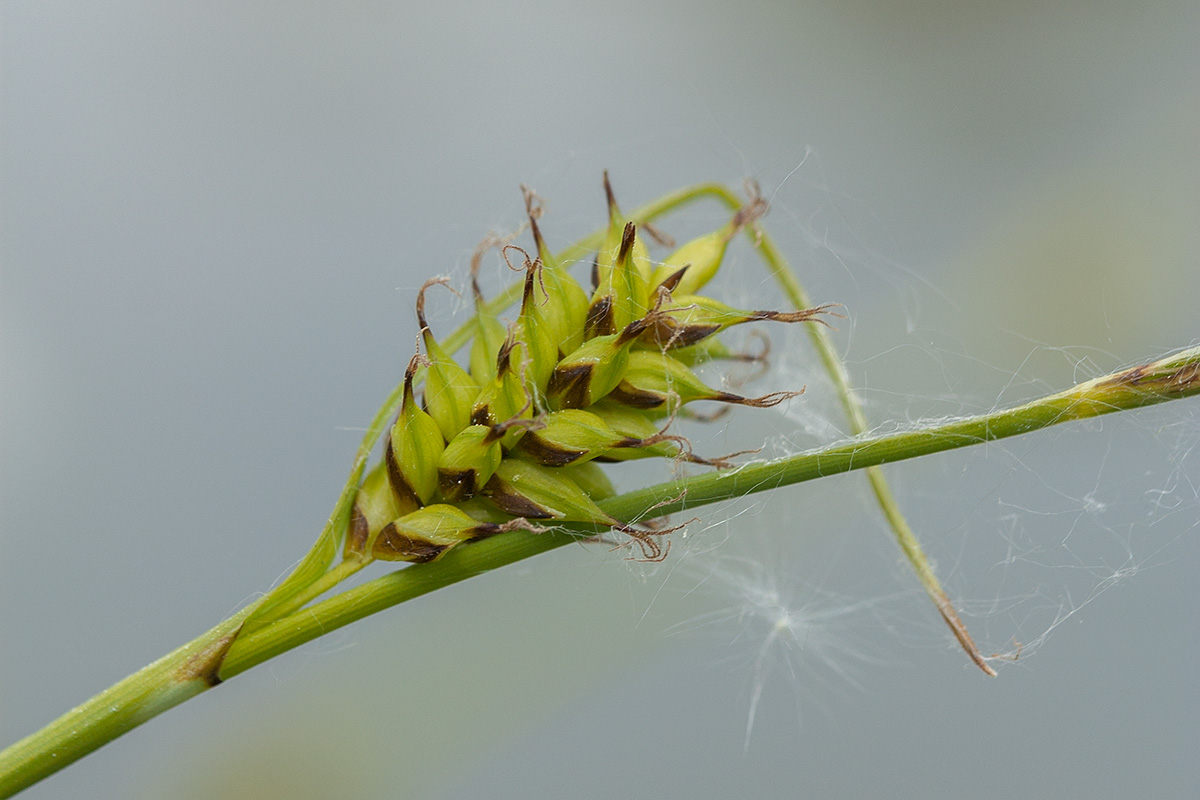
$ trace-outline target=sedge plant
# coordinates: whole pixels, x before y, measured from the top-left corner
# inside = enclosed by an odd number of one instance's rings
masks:
[[[829,320],[840,315],[837,304],[814,305],[760,223],[767,204],[751,186],[744,200],[722,186],[705,184],[678,191],[625,215],[605,175],[606,224],[561,253],[550,253],[540,229],[541,206],[532,191],[524,191],[531,247],[494,241],[520,279],[489,301],[474,282],[474,316],[458,330],[442,334],[427,324],[426,292],[444,279],[430,280],[415,298],[420,348],[368,428],[333,512],[309,553],[285,580],[238,613],[0,753],[0,798],[18,792],[160,713],[300,644],[398,603],[582,538],[600,540],[638,560],[669,559],[672,527],[662,518],[723,500],[852,470],[864,469],[879,505],[920,583],[969,658],[989,676],[996,673],[975,646],[892,495],[879,465],[1033,431],[1055,424],[1182,398],[1200,392],[1200,348],[1193,348],[1006,410],[874,437],[832,341]],[[698,364],[763,358],[731,351],[719,336],[731,327],[767,323],[804,324],[855,434],[846,442],[783,458],[740,462],[739,455],[698,454],[671,426],[698,405],[768,407],[784,402],[804,389],[748,397],[709,386],[694,372]],[[746,234],[787,297],[788,309],[739,309],[705,293],[733,237]],[[649,223],[666,212],[703,198],[715,198],[730,210],[723,226],[652,260],[645,238],[658,236]],[[623,461],[645,457],[695,464],[706,471],[623,493],[611,482]],[[335,594],[340,583],[375,562],[407,562],[404,567]],[[581,281],[570,269],[579,262],[591,265],[590,280]],[[499,315],[515,303],[516,317],[506,326]],[[369,464],[381,438],[383,456]]]

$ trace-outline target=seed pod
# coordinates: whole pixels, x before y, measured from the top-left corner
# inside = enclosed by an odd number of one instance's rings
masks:
[[[623,230],[632,220],[621,213],[606,169],[603,176],[609,220],[607,251],[602,247],[601,251],[611,255],[619,250],[619,244],[623,235]],[[643,309],[648,308],[650,279],[654,266],[644,242],[638,239],[633,242],[631,253],[631,264],[635,269],[644,294],[638,297]]]
[[[385,453],[388,479],[401,508],[418,507],[431,501],[437,489],[438,476],[436,466],[445,444],[440,428],[431,416],[416,403],[413,392],[413,379],[418,366],[425,360],[418,354],[410,362],[406,371],[404,394],[399,415],[391,430]]]
[[[841,316],[831,310],[837,304],[828,304],[792,312],[737,309],[708,297],[671,295],[671,301],[664,309],[665,313],[657,317],[654,324],[641,335],[642,344],[670,349],[693,345],[732,326],[755,321],[775,321],[789,323],[810,321],[827,324],[820,315]]]
[[[643,281],[632,263],[632,253],[636,238],[636,226],[631,222],[625,225],[613,263],[609,266],[598,260],[596,264],[598,283],[589,306],[585,326],[585,334],[587,338],[612,334],[621,330],[646,311],[649,295],[648,284]]]
[[[568,409],[544,415],[544,426],[528,433],[522,438],[517,448],[520,454],[546,466],[559,467],[587,462],[593,459],[613,461],[652,456],[681,459],[713,466],[729,466],[725,461],[715,462],[694,456],[686,439],[657,429],[651,422],[647,434],[639,436],[623,435],[611,427],[597,414],[578,409]]]
[[[654,326],[665,312],[657,307],[632,323],[619,333],[591,338],[571,354],[561,359],[552,374],[547,386],[547,405],[553,410],[568,408],[584,408],[604,397],[622,379],[632,345],[650,327]]]
[[[631,345],[645,326],[635,329],[636,323],[632,323],[620,334],[601,336],[586,341],[581,347],[561,360],[555,368],[548,382],[547,391],[547,403],[552,409],[575,408],[585,408],[603,397],[617,385],[624,373]]]
[[[750,199],[746,206],[742,207],[724,227],[686,243],[671,254],[654,270],[650,283],[655,289],[687,267],[677,279],[672,291],[682,295],[693,295],[709,282],[719,269],[729,243],[743,227],[754,222],[766,213],[767,203],[757,192],[756,188],[750,191]]]
[[[612,528],[628,535],[639,545],[645,560],[660,561],[667,552],[658,540],[679,527],[646,530],[619,521],[604,512],[581,486],[565,474],[572,468],[557,468],[547,467],[518,458],[509,457],[504,460],[487,486],[485,492],[495,505],[505,512],[529,519],[551,519],[564,522],[581,522]]]
[[[540,418],[543,424],[538,430],[528,432],[517,445],[517,449],[521,454],[546,466],[562,467],[574,463],[582,463],[603,455],[611,448],[636,446],[641,443],[640,439],[623,436],[612,429],[598,416],[582,409],[565,409],[547,414]]]
[[[620,435],[632,438],[644,438],[654,435],[660,428],[650,412],[633,406],[621,403],[613,399],[604,399],[588,408],[589,412],[603,420],[607,426]]]
[[[344,556],[359,555],[369,552],[375,536],[389,523],[399,517],[416,510],[417,505],[401,506],[388,483],[386,464],[380,461],[365,477],[357,493],[344,545]]]
[[[453,504],[458,508],[474,519],[481,522],[490,522],[500,524],[511,521],[514,517],[499,510],[488,500],[482,496],[478,495],[472,498]]]
[[[532,395],[528,392],[523,375],[527,359],[525,344],[517,340],[518,329],[514,323],[497,352],[495,377],[483,386],[472,408],[470,420],[472,424],[493,425],[503,423],[517,417],[532,417]],[[505,441],[506,448],[515,442],[515,437]]]
[[[769,407],[801,394],[804,390],[775,392],[756,398],[749,398],[708,387],[687,367],[669,355],[653,350],[638,350],[630,353],[623,378],[607,397],[611,400],[641,409],[664,413],[696,400],[707,400],[758,407]]]
[[[587,293],[552,254],[542,236],[537,220],[542,210],[535,205],[536,197],[528,188],[522,187],[525,198],[527,213],[538,257],[543,266],[542,279],[547,296],[553,299],[552,316],[557,326],[555,334],[560,356],[574,351],[583,343],[589,300]]]
[[[457,502],[471,498],[484,486],[491,477],[502,458],[501,439],[512,429],[522,430],[539,425],[540,421],[515,419],[499,425],[474,424],[467,427],[445,446],[437,463],[438,485],[441,499],[447,502]]]
[[[469,424],[470,411],[479,393],[479,385],[442,348],[435,339],[427,322],[424,311],[424,300],[425,290],[432,285],[449,282],[444,278],[428,280],[417,293],[416,311],[429,363],[426,378],[424,394],[426,409],[437,424],[445,440],[450,441]]]
[[[651,457],[660,457],[720,468],[729,468],[734,465],[728,460],[731,456],[712,459],[697,456],[692,451],[690,442],[683,436],[668,434],[667,431],[674,420],[670,419],[660,428],[645,410],[622,404],[613,400],[603,400],[587,410],[618,436],[624,437],[624,441],[616,444],[594,457],[596,461],[611,462]]]
[[[560,521],[583,522],[624,529],[625,525],[604,512],[587,493],[561,469],[546,467],[527,460],[510,456],[501,462],[485,489],[485,495],[503,512],[530,519],[552,519]]]
[[[558,470],[565,477],[571,480],[591,498],[598,501],[617,496],[617,492],[609,477],[602,468],[591,462],[579,464],[571,464]]]
[[[543,530],[523,519],[514,519],[502,524],[476,520],[457,507],[446,504],[433,504],[396,519],[383,528],[373,544],[372,554],[375,558],[386,561],[403,561],[421,563],[431,562],[441,557],[450,549],[460,544],[519,529],[539,532]]]
[[[644,242],[637,237],[635,224],[620,212],[606,171],[604,183],[609,216],[609,222],[604,238],[593,263],[593,293],[588,311],[585,333],[587,337],[616,333],[649,310],[651,301],[650,280],[653,266]]]
[[[557,298],[550,294],[545,283],[542,279],[545,272],[540,262],[531,260],[526,252],[511,245],[504,247],[504,256],[507,262],[509,249],[517,250],[524,255],[524,268],[526,272],[520,313],[513,336],[523,342],[529,360],[525,375],[531,397],[540,398],[544,396],[547,382],[559,358],[559,347],[567,321],[563,315]]]

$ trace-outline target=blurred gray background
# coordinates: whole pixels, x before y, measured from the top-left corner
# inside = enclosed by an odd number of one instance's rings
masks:
[[[413,352],[415,287],[435,273],[461,280],[477,240],[521,222],[520,182],[547,198],[546,233],[561,245],[602,221],[601,169],[608,168],[627,208],[694,181],[758,179],[774,203],[767,223],[818,299],[847,305],[836,338],[877,425],[989,410],[1195,342],[1200,244],[1200,8],[1194,3],[607,3],[588,10],[561,4],[3,2],[0,26],[0,740],[11,742],[213,624],[280,578],[313,540],[341,485],[361,431]],[[1188,797],[1199,779],[1196,598],[1200,412],[1194,401],[888,468],[898,494],[985,653],[1022,651],[990,681],[969,666],[925,600],[854,474],[706,510],[660,568],[631,564],[601,547],[571,547],[399,607],[279,658],[152,722],[26,793],[31,798],[613,797]],[[766,443],[771,455],[838,438],[843,424],[801,331],[774,330],[775,368],[754,391],[808,385],[806,396],[777,411],[740,410],[718,425],[687,431],[709,455]],[[732,251],[721,290],[754,308],[781,302],[749,250]],[[702,204],[662,221],[680,238],[720,225],[722,210]],[[437,330],[450,330],[458,299],[431,294]],[[661,463],[617,477],[625,486],[666,477]],[[488,291],[508,277],[489,259]]]

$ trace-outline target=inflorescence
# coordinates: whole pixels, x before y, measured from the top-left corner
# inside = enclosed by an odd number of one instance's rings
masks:
[[[731,466],[728,457],[708,459],[695,455],[686,439],[667,432],[680,409],[698,399],[767,408],[799,394],[800,390],[747,397],[709,387],[692,370],[696,365],[718,359],[757,358],[732,352],[715,336],[730,327],[753,321],[822,322],[832,305],[787,312],[737,309],[700,293],[721,266],[729,240],[766,211],[766,202],[756,195],[721,228],[684,244],[661,262],[652,261],[635,224],[622,215],[605,174],[609,223],[592,265],[590,295],[548,250],[537,224],[541,211],[535,194],[525,189],[526,209],[537,255],[507,243],[501,250],[511,269],[525,272],[519,317],[507,327],[486,308],[476,278],[481,250],[473,262],[474,334],[466,369],[441,347],[425,319],[425,291],[446,279],[431,279],[419,291],[416,307],[424,353],[417,352],[407,366],[401,411],[388,433],[383,461],[366,475],[358,494],[345,547],[347,557],[428,563],[455,546],[514,529],[542,530],[537,523],[584,523],[625,533],[645,560],[662,560],[668,551],[663,536],[676,528],[634,526],[607,515],[596,502],[617,494],[609,478],[596,463],[658,457],[722,468]],[[417,401],[413,382],[424,369],[423,402]]]

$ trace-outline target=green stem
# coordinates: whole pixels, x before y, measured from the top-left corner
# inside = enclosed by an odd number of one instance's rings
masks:
[[[440,561],[406,567],[239,635],[242,622],[254,609],[254,605],[61,717],[50,725],[0,752],[0,797],[7,797],[45,777],[158,714],[274,656],[378,611],[440,588],[566,544],[599,531],[573,526],[541,534],[516,531],[452,550]],[[739,469],[679,479],[638,490],[601,502],[603,510],[622,521],[640,518],[650,509],[659,516],[821,477],[1022,434],[1061,423],[1200,394],[1200,346],[1145,365],[1115,373],[1017,407],[889,435],[864,438],[776,460],[749,464]]]
[[[1062,423],[1200,394],[1200,346],[1144,366],[1109,375],[1017,407],[896,434],[865,438],[780,459],[746,465],[739,469],[683,478],[633,491],[599,503],[605,511],[620,520],[645,519],[647,508],[661,516],[813,479],[1019,435]],[[351,589],[237,640],[221,670],[222,678],[229,678],[271,657],[352,622],[412,598],[493,569],[578,540],[578,535],[565,530],[539,534],[517,531],[453,550],[437,563],[407,567]]]
[[[218,672],[245,619],[258,605],[252,604],[215,627],[78,706],[37,732],[19,741],[0,753],[0,797],[8,797],[54,773],[146,721],[218,684]]]

